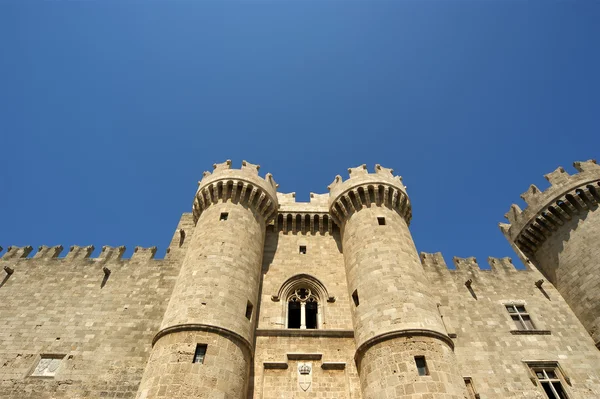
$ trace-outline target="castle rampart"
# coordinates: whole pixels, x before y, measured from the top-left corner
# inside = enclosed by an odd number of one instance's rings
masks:
[[[575,163],[579,173],[570,176],[561,168],[546,176],[552,186],[543,192],[532,186],[524,195],[528,208],[510,207],[509,224],[500,226],[526,267],[515,266],[510,258],[487,257],[487,265],[473,257],[452,257],[449,268],[441,253],[417,253],[409,228],[413,208],[401,179],[379,164],[371,174],[364,165],[350,170],[348,180],[337,176],[328,194],[311,193],[309,202],[296,202],[295,193],[279,193],[271,174],[260,178],[258,166],[244,161],[238,170],[228,160],[205,173],[195,195],[191,212],[182,214],[163,259],[155,259],[156,247],[136,247],[128,259],[123,246],[39,246],[12,246],[0,251],[0,399],[148,398],[198,398],[207,397],[261,399],[300,398],[480,398],[491,399],[548,397],[548,383],[569,399],[595,399],[600,397],[600,353],[594,345],[600,273],[597,267],[599,167],[593,162]],[[550,383],[538,375],[555,376]]]

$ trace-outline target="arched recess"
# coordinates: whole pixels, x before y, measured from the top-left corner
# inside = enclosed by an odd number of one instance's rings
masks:
[[[282,305],[282,314],[285,321],[284,328],[308,328],[323,329],[326,325],[326,303],[335,302],[335,297],[330,296],[324,284],[316,278],[307,274],[298,274],[287,279],[281,286],[277,295],[271,298],[275,301],[281,301]],[[306,322],[307,320],[303,315],[303,321],[299,323],[299,327],[290,327],[290,302],[296,302],[303,306],[313,306],[312,303],[316,304],[316,322],[314,327],[308,327]],[[303,309],[302,313],[307,316],[309,311]],[[310,320],[308,324],[310,326]]]

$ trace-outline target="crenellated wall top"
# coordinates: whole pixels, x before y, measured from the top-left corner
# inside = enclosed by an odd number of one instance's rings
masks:
[[[574,215],[584,211],[600,202],[600,167],[594,159],[583,162],[574,162],[574,166],[579,172],[571,176],[561,167],[543,177],[552,185],[547,189],[543,191],[532,184],[520,197],[527,203],[527,207],[523,210],[516,204],[511,205],[509,212],[505,216],[510,223],[500,223],[499,226],[509,241],[514,242],[526,255],[532,255],[543,241]]]
[[[240,202],[252,206],[267,220],[275,216],[278,206],[277,185],[270,173],[266,174],[264,178],[259,176],[259,165],[243,161],[241,169],[231,169],[231,159],[225,162],[213,165],[213,172],[204,172],[197,191],[193,205],[194,222],[197,222],[200,215],[209,205],[218,201],[225,201]]]
[[[341,176],[337,175],[334,180],[328,187],[329,191],[329,207],[331,215],[340,225],[348,216],[364,207],[369,207],[373,204],[387,206],[398,211],[409,225],[412,215],[411,206],[401,176],[394,176],[392,169],[383,167],[379,164],[375,165],[375,173],[369,173],[365,164],[348,169],[349,179],[344,181]]]

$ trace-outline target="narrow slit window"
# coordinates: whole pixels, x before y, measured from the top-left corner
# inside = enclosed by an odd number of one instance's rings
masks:
[[[468,396],[469,399],[474,399],[478,398],[478,397],[475,391],[472,380],[470,377],[465,377],[464,380],[467,390]]]
[[[307,247],[303,245],[301,246],[299,246],[299,253],[302,254],[306,254],[307,252]]]
[[[204,363],[205,355],[206,355],[207,345],[205,344],[197,344],[193,360],[193,363],[197,363],[202,364]]]
[[[386,224],[385,217],[377,217],[378,225],[380,225],[381,226]]]
[[[248,320],[250,320],[252,316],[253,310],[253,306],[251,302],[249,300],[247,303],[246,311],[245,315]]]
[[[415,361],[417,369],[419,376],[425,376],[429,375],[429,372],[427,366],[426,361],[424,356],[415,356]]]
[[[352,292],[352,298],[355,305],[355,306],[359,306],[359,298],[357,290],[354,290],[353,294]]]
[[[228,212],[224,212],[220,214],[220,219],[218,220],[223,221],[229,220],[228,219],[228,214],[229,216]]]

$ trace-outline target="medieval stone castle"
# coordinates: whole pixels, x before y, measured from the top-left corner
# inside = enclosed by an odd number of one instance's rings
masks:
[[[326,194],[311,194],[309,202],[296,202],[294,193],[280,194],[271,173],[259,178],[259,167],[244,161],[238,170],[228,161],[203,174],[191,211],[182,215],[164,259],[153,259],[156,248],[136,248],[131,259],[122,259],[124,247],[104,247],[98,258],[89,258],[94,248],[74,246],[61,258],[62,247],[42,247],[31,257],[32,247],[8,247],[0,263],[0,398],[252,398],[443,399],[472,398],[600,398],[600,167],[593,161],[574,163],[578,173],[571,176],[561,168],[545,176],[551,187],[542,192],[533,185],[522,196],[528,206],[523,210],[513,204],[500,227],[527,268],[515,269],[510,258],[488,258],[490,268],[481,269],[474,258],[453,258],[454,268],[448,268],[440,254],[417,253],[410,233],[411,203],[401,179],[379,164],[371,172],[364,166],[349,169],[349,179],[337,176]]]

